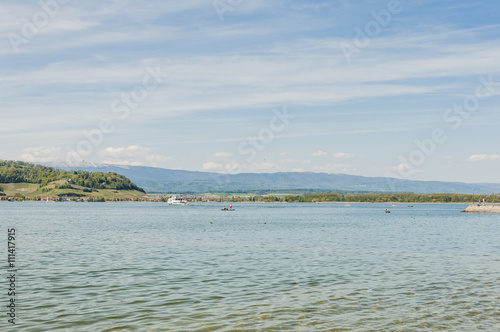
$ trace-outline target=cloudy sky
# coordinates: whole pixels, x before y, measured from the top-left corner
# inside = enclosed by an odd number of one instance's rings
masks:
[[[491,0],[477,2],[458,0],[366,0],[360,1],[336,0],[188,0],[182,1],[146,0],[83,1],[44,0],[0,3],[0,93],[1,99],[0,158],[40,162],[65,161],[87,161],[223,172],[259,172],[304,171],[353,174],[367,176],[391,176],[411,179],[474,182],[500,182],[500,137],[498,133],[500,96],[500,2]]]

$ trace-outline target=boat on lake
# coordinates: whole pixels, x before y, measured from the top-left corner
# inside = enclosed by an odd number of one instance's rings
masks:
[[[236,210],[232,208],[232,203],[229,208],[224,207],[220,210],[223,211],[232,211]]]
[[[168,205],[186,205],[188,204],[187,200],[183,199],[180,199],[175,196],[171,196],[167,201]]]

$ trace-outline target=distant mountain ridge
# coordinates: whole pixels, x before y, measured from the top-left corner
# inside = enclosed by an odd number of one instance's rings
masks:
[[[55,163],[44,163],[44,165],[66,170],[83,170],[91,172],[113,172],[123,175],[148,192],[180,193],[189,192],[200,193],[204,192],[227,191],[273,190],[294,189],[343,190],[371,192],[399,192],[422,193],[456,193],[471,194],[473,191],[478,194],[485,194],[500,193],[500,184],[488,183],[478,183],[474,184],[455,182],[423,181],[404,180],[380,177],[367,177],[342,174],[299,172],[259,173],[222,174],[218,173],[177,170],[140,166],[130,166],[106,164],[83,163],[77,164]]]

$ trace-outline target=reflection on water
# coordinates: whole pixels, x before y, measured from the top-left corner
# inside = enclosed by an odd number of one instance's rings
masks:
[[[349,207],[337,204],[240,204],[233,213],[221,212],[218,204],[203,204],[179,207],[156,203],[2,203],[2,228],[16,227],[18,235],[19,286],[17,330],[30,331],[65,329],[73,331],[125,331],[260,330],[281,331],[345,330],[368,331],[391,330],[399,331],[448,329],[466,331],[482,329],[488,331],[500,330],[500,215],[459,214],[464,205],[417,205],[409,210],[406,205],[354,204]],[[384,214],[385,208],[390,208],[391,214]],[[5,318],[0,327],[8,326]]]

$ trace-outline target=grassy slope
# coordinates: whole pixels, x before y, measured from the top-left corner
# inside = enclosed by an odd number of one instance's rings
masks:
[[[55,189],[55,184],[62,184],[58,181],[48,184],[45,188],[50,189],[49,191],[43,192],[38,184],[20,183],[1,184],[4,190],[4,193],[8,196],[14,196],[17,192],[28,198],[43,197],[54,197],[75,194],[90,197],[103,197],[106,199],[120,198],[124,199],[141,198],[148,197],[143,193],[138,191],[124,190],[104,189],[94,190],[90,193],[81,191],[84,187],[76,185],[72,185],[75,189]]]

